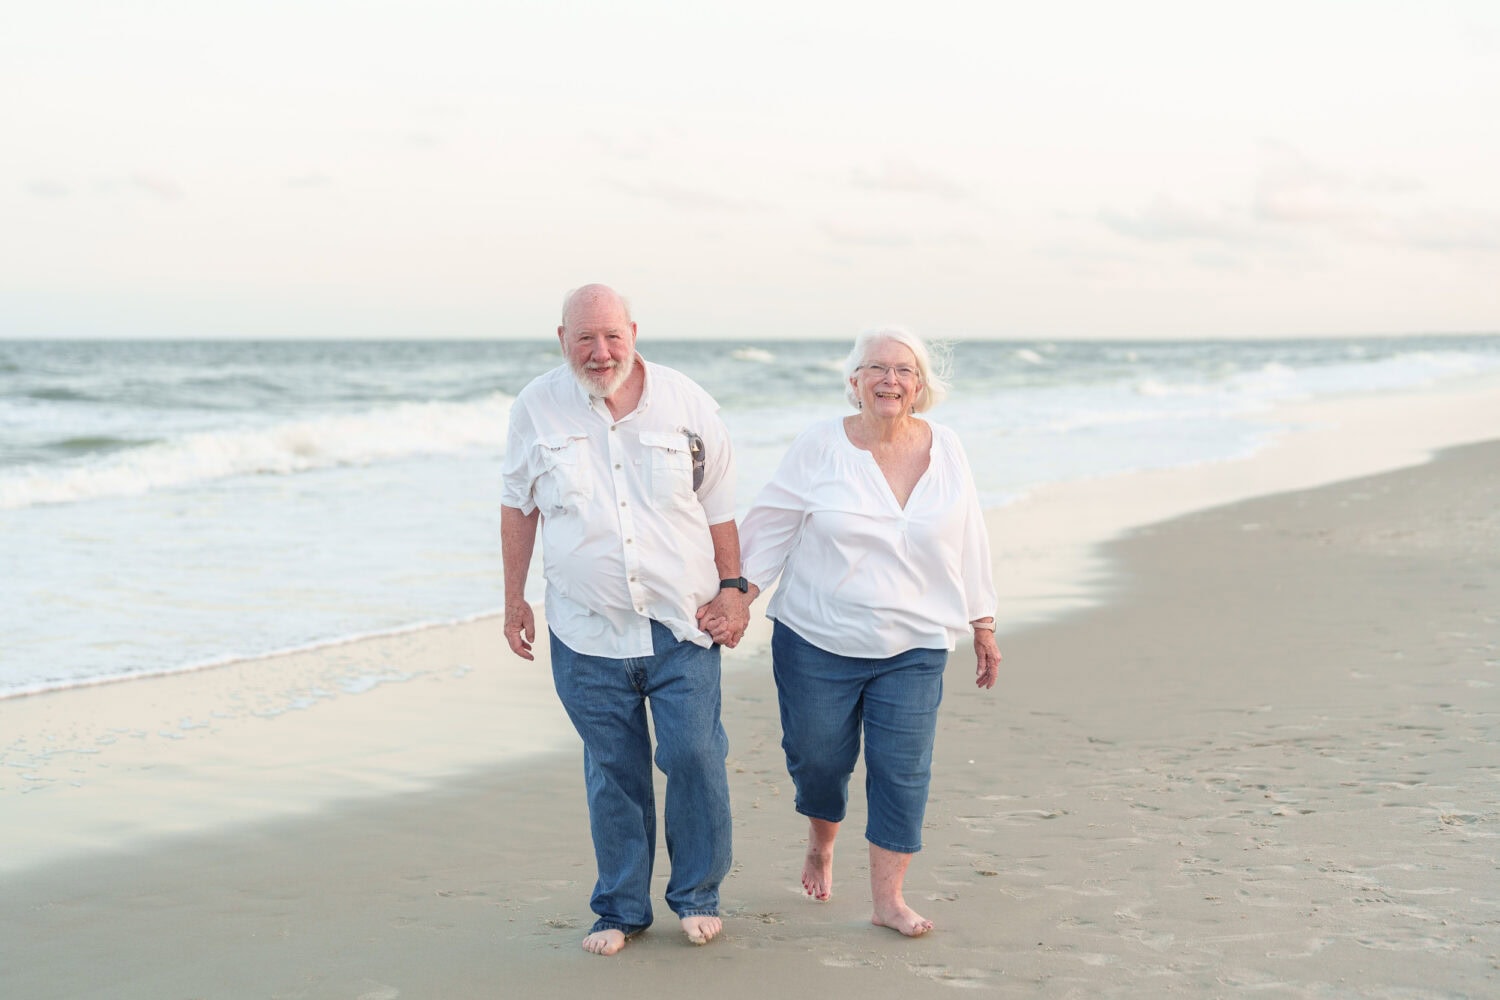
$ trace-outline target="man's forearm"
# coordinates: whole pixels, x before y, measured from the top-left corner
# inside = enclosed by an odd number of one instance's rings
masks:
[[[714,559],[720,579],[739,577],[741,570],[740,549],[737,525],[734,519],[709,526],[714,552]]]
[[[529,515],[516,508],[502,505],[502,551],[505,599],[507,603],[513,600],[525,601],[525,586],[534,549],[540,514],[538,510],[533,510]]]

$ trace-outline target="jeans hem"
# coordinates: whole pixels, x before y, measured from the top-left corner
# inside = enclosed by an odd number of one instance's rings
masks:
[[[632,925],[617,921],[600,918],[593,925],[590,931],[591,934],[607,930],[619,930],[628,938],[646,930],[649,924]]]
[[[794,807],[796,812],[801,815],[810,819],[816,819],[825,822],[836,824],[842,824],[846,814],[835,817],[819,815],[803,809],[799,807]]]
[[[880,840],[866,832],[865,838],[870,844],[895,853],[912,855],[918,853],[922,850],[922,844],[918,843],[915,847],[905,845],[897,846],[892,842]]]
[[[704,916],[718,917],[721,914],[717,908],[690,908],[675,912],[680,919],[686,919],[691,917]]]

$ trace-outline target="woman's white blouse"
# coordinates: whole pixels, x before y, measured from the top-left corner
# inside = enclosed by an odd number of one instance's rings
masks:
[[[873,456],[849,442],[841,417],[810,426],[792,444],[771,481],[761,490],[741,526],[743,575],[763,590],[782,579],[765,612],[816,646],[843,655],[881,659],[912,648],[954,649],[959,638],[971,634],[970,621],[994,615],[996,599],[988,540],[971,471],[956,432],[931,422],[931,461],[902,509]]]

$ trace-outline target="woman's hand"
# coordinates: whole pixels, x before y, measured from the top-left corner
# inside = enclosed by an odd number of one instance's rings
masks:
[[[995,639],[995,634],[992,629],[974,628],[974,646],[976,662],[976,687],[992,689],[998,678],[999,665],[1002,658]]]

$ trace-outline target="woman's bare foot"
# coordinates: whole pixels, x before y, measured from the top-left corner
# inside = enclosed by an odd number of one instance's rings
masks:
[[[933,929],[933,923],[911,909],[901,899],[893,906],[882,907],[877,905],[871,920],[872,924],[891,928],[909,937],[920,936]]]
[[[891,928],[909,937],[919,936],[933,929],[933,924],[906,905],[903,894],[904,876],[913,855],[886,850],[872,843],[869,847],[872,895],[874,901],[873,924]]]
[[[802,876],[802,886],[807,895],[817,901],[827,901],[832,897],[832,869],[834,844],[840,824],[818,819],[810,819],[808,846]]]
[[[713,940],[722,930],[722,919],[717,916],[699,915],[681,918],[681,924],[689,941],[698,945],[704,945]]]
[[[627,939],[624,933],[617,929],[607,929],[599,931],[592,932],[583,939],[582,946],[585,950],[597,955],[610,956],[620,951],[624,946]]]

